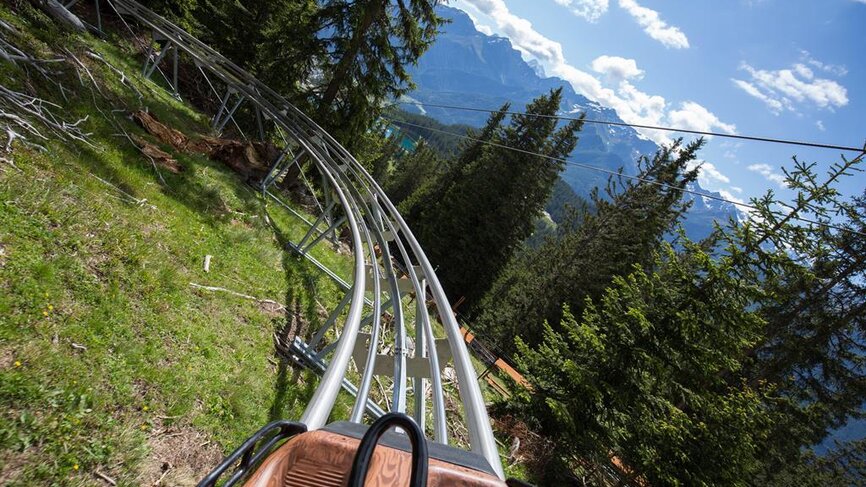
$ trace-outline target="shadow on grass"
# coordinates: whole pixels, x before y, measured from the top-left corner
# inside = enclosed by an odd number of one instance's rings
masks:
[[[269,412],[269,420],[281,419],[286,414],[300,415],[301,411],[297,406],[305,407],[306,403],[312,396],[316,383],[314,375],[308,371],[304,373],[301,367],[294,366],[290,358],[289,347],[296,337],[306,340],[310,331],[317,329],[322,323],[316,308],[317,282],[319,276],[303,258],[293,253],[288,247],[290,241],[287,235],[275,224],[273,219],[269,217],[278,245],[282,253],[282,262],[286,283],[285,301],[287,305],[284,321],[275,327],[275,354],[278,360],[278,373],[275,385],[274,400]],[[303,374],[306,387],[298,388]],[[267,207],[264,212],[268,214]]]

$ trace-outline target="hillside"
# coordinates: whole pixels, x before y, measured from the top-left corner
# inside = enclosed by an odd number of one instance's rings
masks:
[[[406,104],[403,108],[427,115],[447,124],[463,124],[478,127],[486,120],[486,113],[422,106],[427,103],[466,107],[495,109],[507,102],[512,102],[512,110],[521,111],[529,101],[554,88],[563,87],[562,113],[573,117],[585,112],[587,119],[623,123],[615,110],[603,106],[574,91],[569,83],[559,78],[546,76],[538,67],[526,62],[506,38],[484,34],[478,31],[469,16],[459,9],[439,6],[440,15],[450,19],[435,43],[420,59],[412,74],[417,87],[406,99],[422,103],[415,105]],[[611,171],[622,169],[625,174],[633,175],[638,172],[636,161],[640,155],[651,155],[659,148],[656,144],[630,128],[585,123],[580,135],[580,141],[569,160]],[[695,207],[685,222],[687,233],[694,238],[702,238],[711,229],[713,220],[727,221],[728,217],[737,217],[736,209],[728,203],[705,204],[688,194],[686,199],[695,200]],[[568,165],[560,177],[580,196],[587,197],[593,188],[605,186],[608,174]],[[720,196],[702,188],[696,182],[694,191]]]
[[[139,55],[123,38],[111,37],[104,41],[62,33],[47,17],[30,10],[25,17],[0,5],[1,37],[35,59],[0,63],[3,91],[41,99],[40,110],[68,123],[64,129],[52,129],[34,120],[32,134],[10,116],[9,96],[0,99],[0,131],[9,136],[0,149],[0,485],[108,485],[107,478],[121,485],[189,485],[256,429],[273,418],[298,418],[315,384],[315,376],[293,370],[274,351],[274,333],[293,333],[334,305],[335,285],[307,262],[284,251],[284,241],[304,235],[300,222],[283,209],[267,204],[243,179],[220,162],[179,152],[158,142],[131,120],[129,115],[143,109],[188,135],[208,133],[208,119],[170,96],[162,86],[123,74],[140,72]],[[346,257],[320,246],[313,254],[333,269],[346,270]],[[139,148],[164,150],[176,165],[144,155]],[[197,286],[214,286],[248,296],[204,289]],[[202,267],[206,255],[212,256],[208,273]],[[69,134],[81,134],[82,141],[71,141]]]

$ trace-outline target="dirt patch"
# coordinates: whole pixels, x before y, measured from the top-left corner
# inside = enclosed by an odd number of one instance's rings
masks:
[[[7,450],[0,453],[0,485],[9,485],[18,478],[28,465],[32,465],[39,456],[37,451],[31,450],[26,450],[23,452],[16,452]]]
[[[222,460],[223,454],[220,448],[209,440],[207,436],[191,426],[185,425],[174,425],[163,427],[156,427],[148,440],[150,453],[143,463],[140,477],[141,485],[156,486],[194,486]]]
[[[175,129],[167,126],[155,118],[150,112],[138,111],[132,114],[132,118],[147,132],[163,142],[182,152],[202,154],[213,160],[221,162],[239,174],[250,180],[261,180],[266,176],[271,164],[279,155],[279,150],[272,143],[248,142],[204,136],[190,137]]]
[[[510,415],[493,418],[494,428],[497,432],[508,435],[510,439],[507,460],[509,464],[520,463],[526,465],[530,471],[534,472],[542,477],[544,472],[553,456],[555,444],[531,430],[524,422]]]
[[[280,303],[269,300],[260,300],[258,303],[260,310],[265,314],[270,317],[277,317],[284,316],[285,312],[285,307]]]
[[[15,361],[15,355],[13,349],[0,349],[0,369],[4,369],[12,367]]]
[[[286,323],[274,333],[274,342],[276,354],[283,359],[288,360],[292,360],[291,345],[296,337],[305,337],[309,326],[309,322],[303,315],[299,303],[295,300],[289,307],[284,309],[286,319]]]

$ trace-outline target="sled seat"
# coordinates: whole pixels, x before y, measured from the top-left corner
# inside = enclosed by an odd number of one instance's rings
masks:
[[[245,487],[341,487],[346,485],[360,441],[367,429],[364,425],[348,422],[336,422],[321,429],[294,436],[268,456],[245,483]],[[487,461],[480,455],[429,441],[428,486],[485,487],[503,487],[507,485],[497,477]],[[404,486],[409,484],[411,465],[411,446],[407,437],[392,431],[383,434],[374,452],[368,471],[366,485],[370,487]]]

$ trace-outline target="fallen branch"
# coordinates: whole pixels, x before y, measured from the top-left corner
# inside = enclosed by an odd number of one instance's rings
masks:
[[[238,297],[250,300],[255,301],[261,304],[267,304],[276,306],[281,310],[287,309],[286,306],[278,302],[268,299],[262,299],[252,296],[240,293],[224,288],[220,287],[200,285],[196,283],[190,282],[190,286],[199,289],[215,292],[223,292]]]
[[[143,98],[143,94],[130,82],[128,77],[126,76],[124,72],[117,68],[100,55],[92,51],[87,51],[87,56],[93,59],[98,60],[105,64],[109,69],[119,75],[121,78],[120,82],[134,91],[137,96],[140,102]]]
[[[63,49],[79,67],[84,70],[87,75],[90,79],[93,85],[100,94],[101,96],[105,96],[101,89],[99,85],[96,81],[91,72],[69,49],[65,48]]]
[[[32,0],[32,3],[38,8],[61,23],[74,30],[81,32],[86,32],[87,28],[77,16],[73,14],[60,3],[56,0]]]
[[[115,486],[117,485],[117,482],[113,479],[102,473],[98,470],[98,469],[94,471],[94,475],[96,476],[110,485]]]
[[[15,169],[19,172],[24,172],[18,167],[17,166],[12,159],[0,156],[0,163],[3,163],[8,165]]]
[[[92,173],[90,175],[104,184],[114,189],[123,195],[136,204],[140,206],[146,206],[154,210],[157,210],[157,207],[151,204],[147,204],[147,199],[139,199],[124,191],[115,185],[99,177]]]
[[[391,408],[389,399],[389,395],[380,380],[379,377],[374,375],[374,379],[378,385],[381,394],[385,402],[386,406],[386,410],[390,410]]]
[[[45,100],[12,90],[0,85],[0,118],[4,118],[10,121],[28,133],[44,140],[48,139],[33,124],[30,120],[37,120],[51,131],[59,138],[83,143],[92,148],[97,149],[88,139],[91,134],[85,132],[81,129],[80,125],[88,120],[88,115],[74,122],[70,122],[57,118],[51,110],[55,108],[62,111],[63,107]],[[7,125],[7,134],[12,138],[11,130]],[[7,143],[7,147],[11,145],[11,140]]]
[[[132,135],[130,139],[143,155],[149,158],[153,164],[158,163],[170,172],[176,174],[180,174],[184,168],[172,156],[155,145],[136,135]]]

